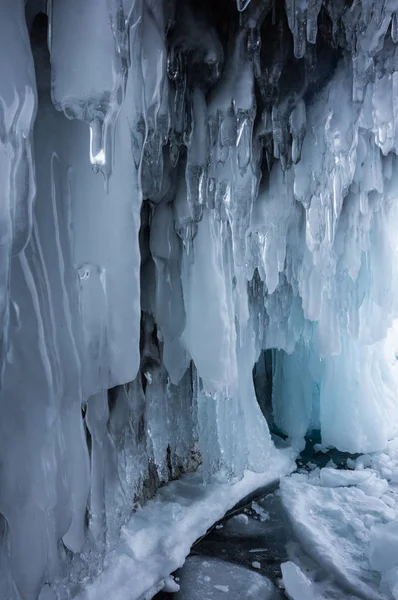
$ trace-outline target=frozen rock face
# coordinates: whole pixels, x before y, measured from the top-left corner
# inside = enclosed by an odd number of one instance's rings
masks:
[[[308,429],[320,429],[323,443],[354,452],[380,450],[398,430],[397,379],[385,354],[384,338],[398,312],[396,234],[397,216],[398,20],[393,0],[352,2],[314,0],[197,2],[185,0],[0,0],[0,199],[0,331],[1,380],[0,463],[0,597],[15,600],[37,600],[40,594],[69,598],[102,568],[102,561],[135,506],[155,493],[157,486],[198,465],[198,445],[205,479],[220,470],[232,480],[248,469],[266,470],[276,452],[259,405],[266,397],[274,422],[299,447]],[[272,354],[256,399],[252,370],[265,351]]]

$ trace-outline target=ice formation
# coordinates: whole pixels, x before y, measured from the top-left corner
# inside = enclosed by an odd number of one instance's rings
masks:
[[[0,270],[1,369],[0,474],[0,597],[8,600],[71,599],[98,575],[133,510],[153,496],[160,485],[199,465],[205,481],[217,475],[236,482],[248,471],[265,472],[282,459],[273,444],[265,417],[300,450],[307,431],[319,430],[323,444],[352,452],[381,451],[398,432],[397,376],[384,339],[398,315],[396,227],[398,223],[398,11],[395,0],[205,0],[0,0],[0,211],[2,260]]]

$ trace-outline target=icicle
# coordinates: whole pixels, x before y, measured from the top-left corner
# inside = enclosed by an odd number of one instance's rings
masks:
[[[300,100],[291,113],[289,119],[290,132],[291,132],[293,138],[292,147],[292,160],[294,164],[298,163],[301,157],[301,151],[303,142],[306,132],[306,110],[304,101]]]
[[[52,68],[52,93],[55,106],[65,112],[66,117],[81,119],[89,123],[95,123],[90,134],[90,161],[95,171],[101,170],[107,183],[113,168],[113,153],[115,124],[123,99],[128,53],[126,22],[121,5],[117,0],[102,0],[98,5],[91,0],[81,6],[78,0],[73,0],[67,4],[59,0],[54,0],[51,5],[50,43]],[[78,13],[79,17],[77,23],[73,16]],[[68,57],[65,61],[65,47]]]
[[[237,7],[238,11],[243,12],[249,5],[251,1],[252,0],[237,0]]]

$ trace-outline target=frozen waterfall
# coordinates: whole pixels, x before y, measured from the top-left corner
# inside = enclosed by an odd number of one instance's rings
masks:
[[[0,358],[0,600],[89,600],[150,598],[163,578],[183,563],[191,543],[247,492],[294,469],[293,456],[304,448],[306,435],[315,431],[324,446],[355,454],[381,452],[398,433],[398,370],[396,366],[398,297],[398,3],[393,0],[0,0]],[[140,579],[157,550],[147,541],[162,534],[163,571]],[[186,541],[174,555],[166,540],[173,529]],[[275,433],[285,437],[291,449],[277,449],[272,441]],[[112,569],[112,586],[103,576]]]

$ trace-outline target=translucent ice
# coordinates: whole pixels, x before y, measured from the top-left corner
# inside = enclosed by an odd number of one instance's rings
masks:
[[[0,63],[0,171],[2,184],[0,194],[0,243],[1,253],[0,282],[0,351],[2,359],[0,378],[4,368],[4,354],[8,345],[9,299],[9,285],[11,256],[18,253],[26,247],[31,231],[33,202],[35,194],[35,179],[32,140],[32,134],[37,102],[33,60],[29,45],[28,34],[24,16],[24,5],[23,1],[3,0],[1,4],[2,16],[0,26],[0,35],[4,49],[1,53]]]
[[[282,564],[281,567],[283,582],[285,589],[285,593],[290,600],[315,600],[314,592],[312,588],[312,583],[300,569],[297,565],[290,561]]]
[[[315,430],[324,445],[369,456],[384,449],[398,433],[397,371],[398,261],[396,235],[398,220],[398,12],[394,0],[353,2],[312,0],[212,2],[136,0],[0,0],[0,249],[1,411],[0,434],[0,596],[12,600],[34,600],[54,596],[61,600],[85,593],[83,583],[92,582],[111,558],[124,522],[164,484],[201,465],[200,480],[240,480],[248,470],[267,472],[278,459],[266,420],[298,450],[305,446],[304,436]],[[383,458],[386,475],[321,471],[319,489],[326,503],[359,498],[364,507],[389,495],[396,479],[390,461]],[[393,591],[395,564],[382,574]],[[338,555],[332,567],[341,570],[346,557]]]

